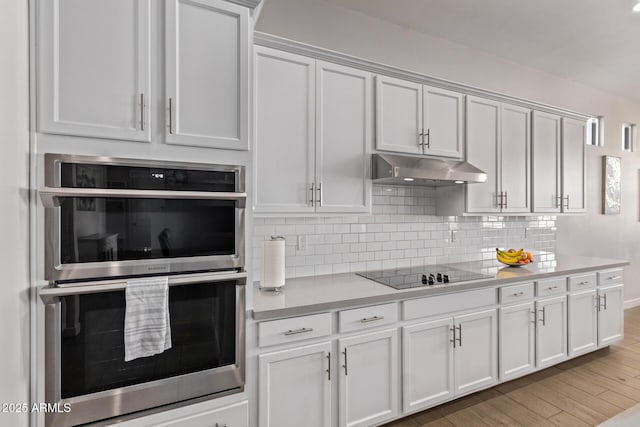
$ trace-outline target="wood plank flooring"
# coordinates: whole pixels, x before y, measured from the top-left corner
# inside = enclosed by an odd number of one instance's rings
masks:
[[[412,415],[384,426],[389,427],[450,427],[523,426],[550,426],[575,427],[595,426],[640,402],[640,307],[625,311],[625,338],[622,342],[535,373]]]

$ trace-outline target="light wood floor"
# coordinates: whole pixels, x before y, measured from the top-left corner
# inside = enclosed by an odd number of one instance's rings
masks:
[[[413,415],[386,425],[385,427],[414,427],[457,426],[461,427],[484,426],[595,426],[640,402],[640,307],[625,311],[625,338],[623,342],[544,370],[459,399]]]

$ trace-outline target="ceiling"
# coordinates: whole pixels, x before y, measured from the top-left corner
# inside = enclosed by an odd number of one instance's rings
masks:
[[[640,101],[640,13],[631,12],[636,0],[389,0],[324,0],[332,3],[382,19],[407,28],[474,48],[502,58]]]

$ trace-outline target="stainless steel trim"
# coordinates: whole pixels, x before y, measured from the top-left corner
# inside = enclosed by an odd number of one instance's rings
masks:
[[[289,330],[285,332],[284,333],[285,336],[294,335],[304,333],[312,332],[315,329],[311,328],[306,328],[305,327],[295,330]]]
[[[144,118],[145,120],[144,113],[144,95],[142,92],[140,95],[140,125],[141,131],[144,131]]]
[[[344,369],[345,376],[349,375],[348,374],[348,363],[347,348],[345,347],[343,352],[342,352],[344,355],[344,363],[342,366]]]
[[[225,193],[239,197],[236,201],[235,230],[235,254],[225,255],[137,260],[62,264],[59,251],[60,243],[60,208],[45,208],[45,279],[52,281],[61,281],[105,277],[110,277],[206,270],[241,269],[245,264],[245,211],[246,207],[245,180],[245,166],[227,165],[135,159],[46,153],[44,157],[45,165],[45,186],[55,192],[70,190],[70,188],[61,188],[61,163],[72,163],[142,167],[156,167],[185,168],[193,170],[228,172],[234,172],[236,184],[234,193]],[[198,193],[197,199],[208,194],[222,194],[210,192],[183,192],[187,193]],[[179,192],[170,192],[172,198],[179,197]],[[136,191],[152,191],[157,195],[161,192],[154,190],[132,190]],[[92,189],[77,189],[83,191]]]
[[[378,315],[371,317],[367,318],[363,318],[359,321],[362,323],[365,323],[382,320],[384,319],[384,316],[377,316]]]
[[[169,101],[169,133],[172,134],[173,134],[173,102],[171,96],[168,101]]]
[[[152,190],[116,189],[84,188],[74,188],[66,187],[62,188],[50,187],[41,187],[38,191],[43,204],[47,208],[55,208],[60,206],[58,198],[85,197],[110,198],[144,199],[177,199],[230,200],[239,202],[239,207],[245,207],[247,197],[246,193],[216,192],[182,191]]]
[[[328,352],[327,357],[326,355],[327,361],[327,370],[326,370],[328,377],[328,381],[331,381],[331,352]]]
[[[243,391],[245,381],[245,348],[246,334],[245,325],[246,277],[239,277],[236,283],[236,364],[130,386],[65,399],[61,398],[61,385],[60,320],[61,312],[59,299],[53,297],[45,306],[45,399],[47,403],[71,404],[72,412],[50,412],[45,415],[45,426],[50,427],[67,427],[105,419],[198,397],[232,390]],[[226,280],[215,274],[210,276],[212,281]]]

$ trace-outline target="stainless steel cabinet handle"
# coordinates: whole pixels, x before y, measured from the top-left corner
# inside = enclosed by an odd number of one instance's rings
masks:
[[[427,129],[426,135],[427,139],[426,146],[428,148],[430,148],[430,129]]]
[[[508,208],[508,192],[504,192],[504,206],[502,207],[507,208]]]
[[[296,330],[289,330],[285,332],[284,331],[284,335],[292,335],[311,332],[313,331],[313,328],[306,328],[304,327]]]
[[[310,188],[311,196],[310,200],[308,201],[310,202],[312,207],[315,206],[315,183],[312,183]]]
[[[562,196],[554,196],[555,202],[555,206],[556,208],[560,208],[562,205]]]
[[[142,92],[140,95],[140,125],[141,131],[144,131],[144,120],[145,122],[144,115],[144,95]]]
[[[458,346],[461,347],[462,345],[462,326],[460,323],[457,328],[458,330],[458,339],[457,337],[458,342]]]
[[[550,291],[553,290],[558,289],[558,288],[557,284],[556,286],[549,287],[546,289]]]
[[[593,299],[595,303],[595,308],[598,310],[596,311],[600,311],[600,305],[599,300],[600,302],[600,296],[593,295]]]
[[[543,309],[537,311],[542,312],[542,319],[539,320],[542,322],[542,326],[546,326],[546,307],[543,307]]]
[[[586,285],[590,282],[586,281],[582,281],[576,284],[580,286]]]
[[[173,134],[173,103],[172,98],[169,98],[169,133],[172,134]]]
[[[318,197],[316,201],[318,204],[318,206],[322,206],[322,184],[323,183],[319,182],[316,190],[317,192],[317,197]]]
[[[425,134],[424,133],[424,129],[423,129],[419,131],[418,136],[418,146],[423,147],[425,143],[424,142],[424,138]]]
[[[536,311],[534,310],[530,310],[530,314],[532,315],[533,320],[529,321],[534,324],[538,323],[537,322],[536,317]]]
[[[606,279],[609,280],[615,280],[620,279],[623,277],[621,276],[610,276]]]
[[[456,346],[456,330],[455,326],[452,328],[450,328],[450,331],[452,331],[452,334],[453,338],[449,341],[453,343],[453,347],[455,350]]]
[[[359,321],[362,323],[365,323],[382,320],[384,319],[384,316],[374,316],[372,317],[367,318],[363,318]]]
[[[564,199],[566,199],[566,206],[563,206],[567,209],[569,209],[569,195],[565,196]]]
[[[605,294],[603,295],[604,299],[604,310],[607,310],[607,294]]]
[[[344,356],[344,363],[342,366],[344,369],[345,376],[349,375],[348,374],[348,363],[347,348],[345,348],[343,352],[342,352]]]
[[[501,192],[496,196],[497,200],[497,204],[496,202],[498,208],[501,208],[505,207],[504,204],[504,194],[505,193]]]
[[[331,381],[331,352],[328,352],[327,356],[327,369],[326,371],[328,375],[328,381]]]
[[[217,423],[216,422],[215,427],[227,427],[227,426],[226,422],[225,424],[221,424]]]
[[[513,296],[517,297],[525,295],[525,292],[523,291],[519,291],[521,292],[513,293]]]

